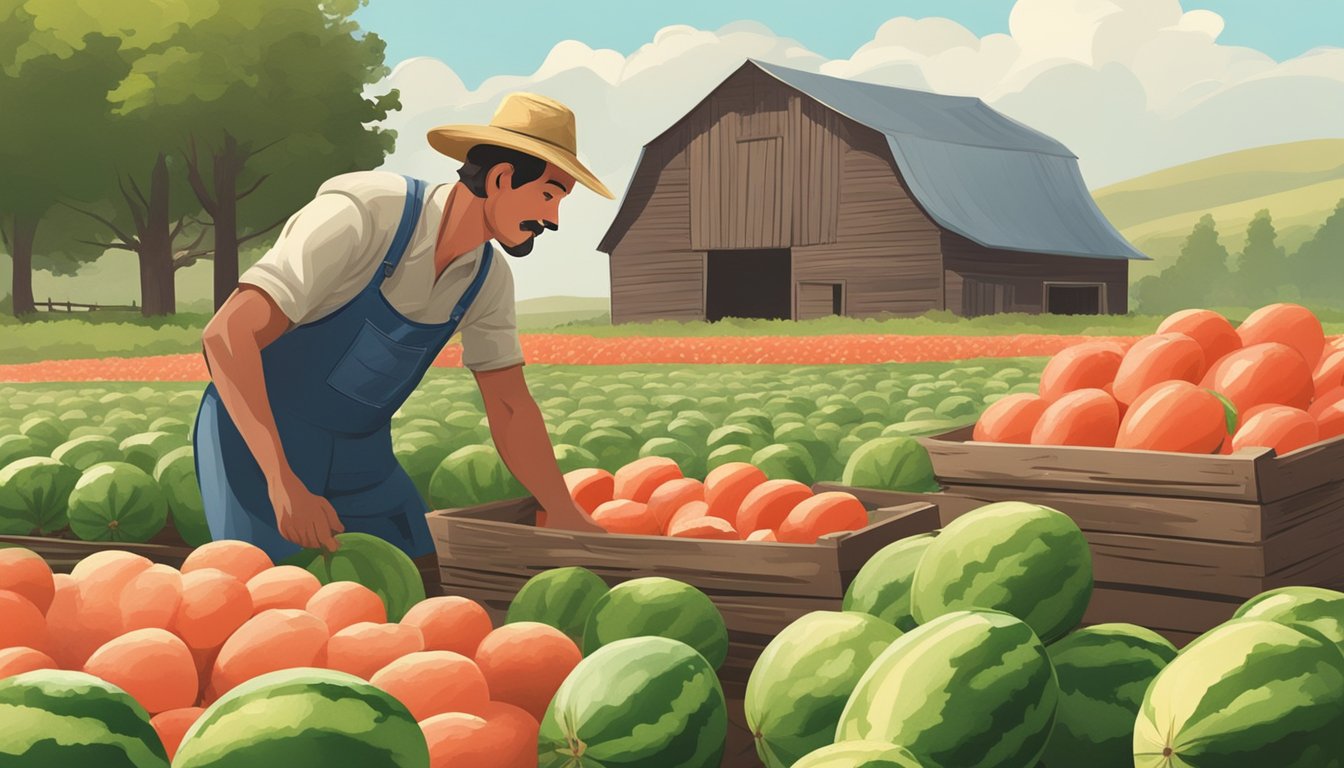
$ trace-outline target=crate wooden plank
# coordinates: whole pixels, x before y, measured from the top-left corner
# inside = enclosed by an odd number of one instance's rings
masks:
[[[1158,631],[1171,630],[1187,633],[1199,634],[1229,619],[1243,601],[1228,598],[1224,596],[1159,590],[1140,590],[1128,585],[1099,582],[1095,583],[1088,609],[1082,621],[1086,624],[1121,622],[1131,623]]]
[[[875,522],[859,531],[825,537],[814,545],[733,542],[608,534],[590,534],[539,528],[528,524],[532,514],[524,503],[498,504],[482,509],[441,510],[427,516],[441,564],[529,576],[550,568],[580,564],[605,577],[663,576],[682,580],[701,588],[753,593],[827,597],[842,597],[848,581],[870,555],[891,541],[937,526],[937,509],[929,503],[871,511]],[[481,510],[491,519],[476,519]],[[522,522],[502,522],[522,516]]]
[[[1294,497],[1304,491],[1322,486],[1340,483],[1344,458],[1344,435],[1327,441],[1308,446],[1281,456],[1270,455],[1268,460],[1259,464],[1258,484],[1261,490],[1261,502],[1272,502]]]
[[[929,452],[936,476],[943,485],[982,485],[1068,491],[1087,491],[1255,502],[1260,500],[1259,480],[1262,466],[1274,456],[1268,449],[1248,449],[1229,456],[1214,456],[1101,448],[1016,445],[967,442],[973,428],[969,427],[920,441]]]

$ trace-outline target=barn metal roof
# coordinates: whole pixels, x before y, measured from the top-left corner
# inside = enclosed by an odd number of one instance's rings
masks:
[[[846,117],[884,134],[903,178],[927,214],[941,226],[986,247],[1107,259],[1147,259],[1109,223],[1093,201],[1078,168],[1077,157],[1058,141],[1005,116],[974,97],[949,96],[810,73],[750,59],[761,70]]]

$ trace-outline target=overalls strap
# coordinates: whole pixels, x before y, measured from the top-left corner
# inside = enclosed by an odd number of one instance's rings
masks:
[[[382,282],[393,273],[408,247],[423,205],[426,181],[403,174],[408,184],[408,193],[405,200],[402,216],[392,242],[382,263],[384,268],[375,275],[374,286],[381,287]]]

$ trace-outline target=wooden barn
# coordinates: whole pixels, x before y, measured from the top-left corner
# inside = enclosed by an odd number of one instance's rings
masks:
[[[860,317],[945,310],[968,316],[1002,312],[1100,314],[1126,312],[1129,260],[1145,258],[1105,220],[1086,189],[1073,154],[1059,142],[995,112],[977,98],[949,96],[846,80],[748,60],[675,124],[645,145],[616,217],[598,247],[610,260],[612,322],[737,317],[804,319],[836,314]]]

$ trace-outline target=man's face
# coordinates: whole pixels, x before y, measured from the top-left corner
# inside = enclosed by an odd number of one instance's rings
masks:
[[[535,239],[547,229],[558,230],[560,202],[573,190],[576,179],[550,162],[541,177],[516,189],[512,187],[513,165],[502,163],[493,167],[487,175],[487,196],[485,202],[486,223],[492,237],[511,255],[521,257],[531,252]]]

